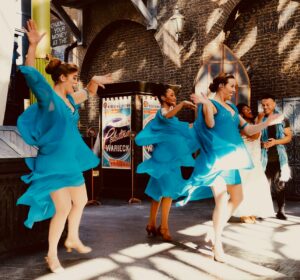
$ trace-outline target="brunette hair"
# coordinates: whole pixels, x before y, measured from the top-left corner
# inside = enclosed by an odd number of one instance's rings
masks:
[[[226,85],[227,84],[229,79],[235,79],[235,78],[232,74],[224,73],[220,73],[219,75],[214,78],[212,83],[209,86],[210,91],[213,92],[217,92],[218,89],[220,84]]]
[[[155,95],[158,99],[161,104],[163,103],[162,96],[166,96],[167,91],[170,89],[174,90],[175,93],[175,91],[171,86],[167,85],[160,85],[156,88],[155,93]]]
[[[236,105],[237,108],[240,115],[244,118],[245,118],[245,117],[242,111],[244,107],[246,107],[250,108],[250,106],[245,103],[240,103]],[[257,117],[253,116],[254,117],[250,119],[250,122],[254,124],[255,122],[255,118]]]
[[[240,115],[243,116],[243,115],[242,111],[244,107],[250,107],[245,103],[240,103],[236,105],[237,108]]]
[[[46,73],[50,74],[52,79],[53,80],[55,84],[59,82],[59,77],[62,75],[66,76],[73,73],[78,71],[79,69],[77,65],[68,63],[64,63],[60,60],[57,58],[53,58],[55,57],[48,56],[49,63],[47,65],[45,69]]]

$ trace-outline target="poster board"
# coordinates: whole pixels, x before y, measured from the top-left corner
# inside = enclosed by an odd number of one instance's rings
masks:
[[[121,97],[103,98],[102,105],[102,168],[113,169],[131,169],[131,142],[130,138],[131,130],[131,104],[132,96],[123,96]]]

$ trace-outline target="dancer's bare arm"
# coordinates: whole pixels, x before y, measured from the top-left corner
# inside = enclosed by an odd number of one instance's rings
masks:
[[[269,138],[267,142],[263,142],[263,147],[267,149],[276,145],[281,145],[288,144],[292,139],[292,131],[290,127],[286,127],[285,129],[284,127],[284,137],[280,139]]]
[[[35,67],[36,49],[39,43],[45,35],[46,34],[45,32],[41,34],[38,32],[36,24],[32,19],[31,19],[27,21],[27,28],[24,28],[29,42],[29,46],[26,57],[25,61],[25,65]]]
[[[260,132],[260,131],[269,126],[278,123],[282,122],[283,118],[283,116],[279,114],[271,114],[266,120],[266,121],[253,125],[248,123],[240,116],[239,115],[240,121],[240,125],[242,129],[245,134],[250,136]]]
[[[205,122],[208,128],[213,128],[215,124],[214,115],[217,112],[215,107],[205,94],[201,93],[199,94],[191,94],[191,99],[195,104],[199,104],[199,103],[203,104],[203,110]],[[202,112],[197,112],[200,113]]]
[[[242,136],[243,135],[247,135],[246,136],[249,141],[253,141],[259,138],[261,134],[260,132],[250,136],[245,134],[245,132],[241,131]],[[259,113],[256,119],[255,120],[255,124],[261,123],[264,116],[264,114],[263,113]]]
[[[105,74],[107,75],[93,76],[92,78],[86,87],[86,88],[80,90],[73,93],[72,96],[76,104],[79,104],[85,101],[89,96],[93,96],[96,95],[98,88],[98,87],[105,88],[105,84],[108,84],[113,82],[113,79],[111,74]]]
[[[165,116],[166,118],[170,118],[174,116],[181,110],[184,108],[189,108],[195,110],[196,107],[192,102],[188,101],[185,100],[174,106],[174,108],[168,112]]]

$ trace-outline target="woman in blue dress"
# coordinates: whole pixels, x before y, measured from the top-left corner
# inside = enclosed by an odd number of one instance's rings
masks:
[[[215,201],[215,208],[213,212],[213,218],[214,238],[213,243],[214,259],[220,262],[224,262],[226,258],[223,250],[222,241],[222,232],[230,216],[240,203],[243,197],[240,174],[239,169],[245,169],[254,167],[238,130],[243,130],[245,134],[250,135],[257,133],[272,123],[278,116],[271,116],[266,122],[254,125],[247,123],[238,113],[237,109],[230,101],[236,90],[236,81],[233,75],[221,73],[214,79],[209,88],[211,92],[216,92],[215,99],[209,99],[203,94],[197,95],[192,93],[191,98],[195,104],[200,104],[198,108],[198,115],[194,125],[197,138],[200,144],[200,155],[197,157],[194,171],[184,191],[185,199],[178,204],[183,205],[190,200],[195,200],[203,198],[203,192],[210,186],[212,190]]]
[[[46,72],[50,74],[54,82],[53,89],[45,79],[34,67],[36,47],[43,37],[37,30],[34,21],[30,20],[27,23],[27,35],[29,42],[29,47],[24,67],[20,65],[20,70],[23,74],[29,87],[37,98],[37,102],[28,108],[18,119],[18,128],[23,138],[28,144],[37,146],[39,150],[36,158],[29,158],[25,161],[32,172],[22,177],[23,181],[30,185],[26,192],[19,198],[17,204],[29,205],[29,211],[25,226],[31,229],[35,222],[51,218],[48,238],[49,246],[46,261],[50,270],[55,273],[64,271],[57,257],[57,246],[68,218],[68,234],[65,243],[68,253],[74,249],[81,253],[89,253],[91,248],[82,244],[79,235],[79,227],[83,209],[87,201],[86,189],[82,172],[98,165],[99,160],[84,142],[79,132],[77,125],[79,118],[78,108],[80,103],[86,100],[89,94],[96,94],[98,86],[104,87],[105,83],[111,82],[111,76],[94,76],[85,89],[74,92],[73,88],[77,86],[78,68],[75,64],[63,63],[57,59],[52,59],[46,67]]]
[[[184,184],[184,180],[181,174],[181,166],[194,166],[194,161],[192,154],[197,148],[193,132],[188,123],[179,121],[175,115],[184,108],[188,108],[195,109],[195,105],[189,101],[183,101],[176,105],[176,97],[174,91],[170,88],[163,88],[160,94],[157,95],[162,107],[157,113],[155,117],[137,136],[135,140],[137,145],[141,146],[150,145],[154,145],[154,149],[151,158],[140,164],[137,169],[137,173],[146,173],[151,175],[145,191],[148,196],[152,198],[150,212],[149,221],[146,227],[147,234],[152,236],[161,235],[164,241],[171,241],[172,238],[169,232],[169,228],[168,223],[169,213],[173,199],[177,199],[181,194]],[[156,222],[158,211],[161,204],[161,225],[156,229]]]

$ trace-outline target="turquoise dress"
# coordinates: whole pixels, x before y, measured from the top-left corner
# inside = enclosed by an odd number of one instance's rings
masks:
[[[141,146],[150,145],[154,145],[154,149],[151,158],[139,164],[137,168],[137,173],[146,173],[150,175],[150,178],[146,188],[145,193],[153,199],[153,200],[158,201],[163,197],[170,197],[173,199],[177,199],[182,192],[185,182],[181,174],[181,166],[194,166],[194,158],[192,157],[192,153],[197,150],[198,146],[193,129],[189,128],[188,123],[179,121],[177,117],[173,117],[168,119],[163,116],[160,109],[153,120],[136,136],[135,141],[137,145]]]
[[[205,122],[202,105],[199,105],[198,110],[199,113],[194,125],[196,136],[200,146],[200,155],[196,158],[196,162],[194,170],[183,191],[182,195],[187,197],[176,205],[184,205],[190,200],[197,200],[213,196],[210,188],[214,183],[217,177],[221,176],[224,180],[226,184],[240,184],[241,180],[238,169],[246,169],[253,168],[253,164],[250,156],[240,135],[239,126],[240,121],[238,111],[235,105],[228,103],[234,111],[234,115],[217,101],[211,100],[218,112],[214,115],[215,125],[213,128],[208,128]]]
[[[84,142],[79,132],[77,125],[79,118],[78,107],[80,106],[75,104],[71,95],[66,95],[74,108],[74,112],[68,107],[61,97],[59,97],[45,79],[35,68],[28,66],[20,66],[20,70],[23,74],[29,87],[37,98],[37,102],[29,107],[18,119],[17,127],[23,138],[27,144],[37,146],[39,150],[36,158],[26,158],[26,163],[31,171],[30,174],[22,176],[22,179],[25,183],[30,185],[26,192],[18,199],[17,204],[22,204],[30,207],[27,220],[24,223],[26,227],[31,228],[35,222],[44,220],[52,217],[55,213],[55,208],[50,193],[66,187],[72,187],[84,184],[84,178],[82,172],[91,168],[95,167],[99,164],[99,160]]]

